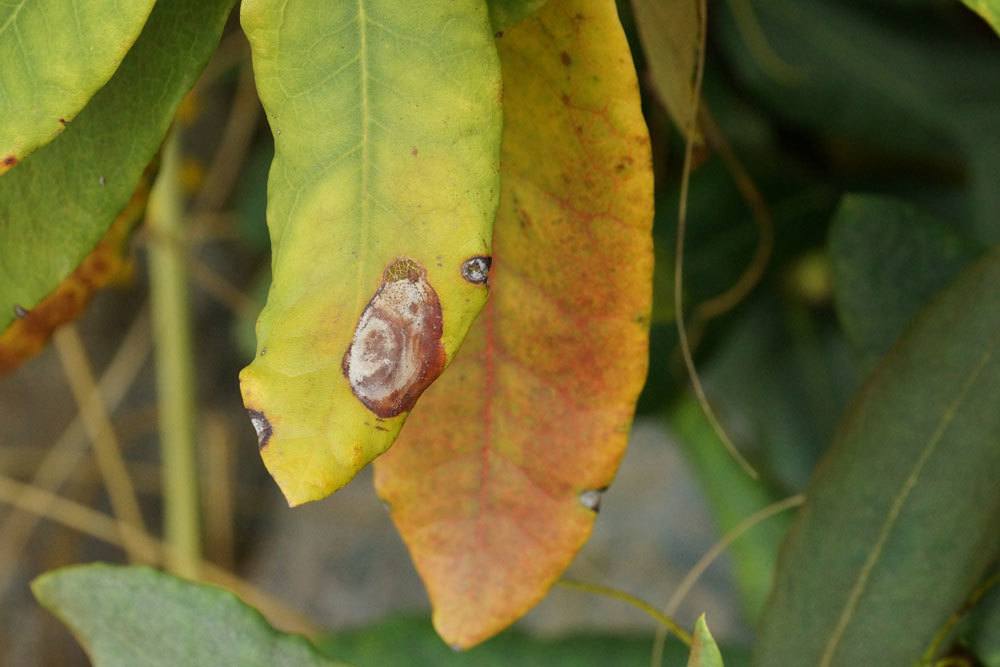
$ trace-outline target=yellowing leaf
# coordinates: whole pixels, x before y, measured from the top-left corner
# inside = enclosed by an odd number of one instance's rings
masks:
[[[139,34],[154,4],[153,0],[90,0],[83,2],[60,0],[21,0],[0,4],[0,146],[0,175],[13,167],[35,149],[51,140],[69,124],[96,91],[108,81]]]
[[[538,10],[548,0],[489,0],[489,10],[492,26],[499,31],[504,30],[519,22]]]
[[[486,7],[482,0],[360,0],[329,2],[309,0],[245,0],[240,18],[252,48],[256,81],[275,139],[275,158],[270,171],[267,218],[271,237],[273,282],[257,326],[257,357],[241,374],[242,397],[258,433],[263,461],[292,506],[322,497],[347,483],[359,469],[390,446],[415,400],[455,352],[486,299],[486,288],[462,273],[487,257],[499,193],[500,72]]]
[[[626,444],[635,403],[646,374],[652,267],[652,179],[649,144],[629,49],[612,0],[550,0],[540,12],[506,32],[498,41],[503,68],[505,116],[501,205],[495,229],[489,300],[450,369],[426,392],[394,448],[376,462],[376,489],[387,502],[432,600],[436,630],[450,644],[464,649],[482,641],[515,621],[543,597],[590,534],[602,490],[610,484]]]
[[[695,122],[696,106],[695,73],[703,38],[702,32],[704,15],[706,11],[705,0],[633,0],[633,7],[637,25],[655,87],[662,102],[682,135],[686,135],[690,127],[695,133],[695,140],[700,141]]]
[[[983,17],[993,28],[1000,35],[1000,0],[963,0],[965,4]]]
[[[721,653],[707,625],[704,613],[697,620],[692,639],[692,643],[687,667],[724,667]]]

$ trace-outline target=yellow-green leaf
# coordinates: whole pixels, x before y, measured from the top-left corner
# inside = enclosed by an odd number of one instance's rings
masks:
[[[692,643],[687,667],[724,667],[721,653],[707,625],[705,614],[701,614],[697,620],[692,638]]]
[[[498,40],[504,77],[505,121],[502,157],[502,195],[494,237],[494,262],[490,272],[490,299],[453,364],[422,399],[394,448],[376,462],[376,487],[388,505],[431,598],[436,629],[447,643],[463,648],[477,644],[512,623],[543,597],[590,534],[603,488],[610,484],[625,447],[637,397],[646,374],[652,271],[652,179],[649,140],[642,116],[635,70],[613,0],[550,0],[539,13],[505,32]]]
[[[695,76],[697,63],[704,39],[702,32],[704,15],[706,11],[705,0],[633,0],[633,8],[637,25],[653,82],[659,97],[682,135],[686,135],[689,129],[695,133],[694,140],[700,141],[695,122],[696,104]]]
[[[984,18],[1000,36],[1000,0],[963,0],[965,4]]]
[[[13,167],[36,148],[48,142],[68,125],[96,91],[108,81],[139,34],[154,4],[154,0],[90,0],[83,2],[60,0],[17,0],[0,3],[0,153],[0,175]]]
[[[495,30],[502,31],[525,19],[543,6],[547,0],[488,0],[491,22]]]
[[[275,139],[276,152],[269,179],[267,216],[272,245],[272,286],[257,325],[257,357],[240,375],[243,398],[259,436],[263,461],[292,506],[322,497],[347,483],[359,469],[390,446],[414,401],[453,356],[487,296],[473,269],[487,261],[499,193],[500,93],[499,63],[485,3],[481,0],[356,0],[320,3],[313,0],[245,0],[240,18],[252,48],[256,81]]]

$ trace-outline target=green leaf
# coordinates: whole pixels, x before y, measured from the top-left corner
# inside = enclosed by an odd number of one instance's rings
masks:
[[[1000,0],[963,0],[966,5],[985,19],[1000,36]]]
[[[652,637],[639,635],[613,635],[595,631],[558,637],[535,637],[519,629],[508,630],[480,645],[466,651],[456,652],[447,647],[436,634],[429,619],[396,617],[362,629],[343,631],[330,635],[319,642],[319,647],[325,654],[361,667],[405,666],[410,667],[538,667],[543,666],[602,667],[614,665],[648,665]],[[665,646],[664,665],[681,665],[685,659],[686,652],[680,642],[668,641]],[[748,661],[744,651],[726,648],[731,667],[747,665]]]
[[[0,119],[0,175],[12,167],[38,147],[48,142],[69,124],[99,88],[108,81],[139,34],[154,4],[154,0],[91,0],[82,3],[63,0],[20,0],[0,4]]]
[[[677,435],[686,458],[691,464],[708,501],[721,536],[733,530],[745,519],[778,499],[761,482],[749,478],[737,462],[729,455],[706,419],[698,403],[691,396],[686,396],[670,414],[670,423]],[[736,540],[728,549],[731,558],[745,616],[752,623],[756,622],[772,584],[779,546],[791,521],[791,514],[781,514],[767,519]]]
[[[485,266],[498,202],[501,117],[499,59],[483,0],[360,0],[320,4],[310,0],[246,0],[240,17],[252,48],[256,83],[275,138],[275,157],[270,171],[267,216],[272,245],[273,282],[257,325],[257,357],[240,375],[244,401],[259,431],[263,460],[292,506],[322,497],[345,485],[359,469],[391,445],[415,401],[452,358],[488,295],[485,282],[462,274],[477,262]]]
[[[15,305],[30,310],[56,288],[94,248],[118,214],[125,208],[149,162],[153,159],[183,96],[188,92],[217,43],[234,0],[178,0],[157,3],[136,43],[110,81],[95,96],[66,131],[0,179],[0,332],[14,320]]]
[[[724,667],[721,653],[707,625],[705,614],[701,614],[696,623],[687,667]]]
[[[864,366],[870,369],[889,348],[928,299],[947,284],[981,252],[981,248],[946,225],[905,202],[888,197],[861,195],[847,195],[834,216],[830,233],[829,247],[837,312],[848,338],[858,352]]]
[[[994,586],[973,610],[970,620],[969,638],[968,642],[972,651],[986,667],[1000,667],[1000,587]]]
[[[218,667],[226,665],[245,667],[329,667],[336,664],[323,658],[305,638],[278,632],[256,611],[225,590],[182,580],[145,567],[127,567],[94,564],[63,568],[43,575],[31,584],[37,600],[70,627],[96,667]]]
[[[548,0],[489,0],[489,13],[492,26],[495,30],[500,31],[507,29],[539,10]]]
[[[1000,512],[1000,413],[995,406],[1000,384],[1000,253],[994,251],[968,269],[925,309],[860,392],[808,489],[808,500],[783,546],[775,586],[763,617],[756,652],[758,665],[903,665],[916,663],[939,626],[958,608],[1000,550],[996,519]]]

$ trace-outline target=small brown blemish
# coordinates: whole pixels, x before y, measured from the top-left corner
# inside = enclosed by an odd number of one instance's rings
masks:
[[[68,125],[68,121],[64,118],[60,117],[58,120],[59,123],[64,127]]]
[[[386,432],[390,431],[389,430],[388,428],[378,425],[377,424],[374,428],[379,431]]]
[[[495,34],[495,38],[497,38],[498,39],[503,37],[504,33],[503,31],[497,31]]]
[[[17,158],[13,155],[9,155],[4,157],[2,161],[2,165],[9,168],[15,166],[17,163]]]
[[[560,52],[560,59],[563,65],[567,67],[571,66],[573,61],[570,55],[565,51]]]
[[[400,258],[391,262],[383,272],[382,283],[362,313],[342,362],[342,369],[356,397],[379,418],[390,418],[410,410],[423,391],[434,381],[444,368],[445,352],[441,341],[443,326],[441,306],[437,294],[426,278],[426,270],[413,259]]]
[[[464,279],[469,282],[475,284],[487,284],[489,271],[492,263],[491,257],[487,256],[474,256],[463,263],[461,269],[461,273]]]
[[[13,308],[14,314],[17,319],[24,319],[29,316],[29,311],[25,308],[19,304],[15,304]]]
[[[273,429],[270,422],[262,412],[252,409],[248,409],[248,414],[257,435],[260,450],[267,446],[273,434]]]
[[[416,147],[412,147],[410,153],[412,156],[416,157],[418,154],[418,150]]]

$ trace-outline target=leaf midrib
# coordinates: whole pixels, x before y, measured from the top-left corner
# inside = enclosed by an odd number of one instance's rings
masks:
[[[962,403],[982,371],[991,359],[997,340],[994,339],[991,344],[983,353],[956,396],[944,411],[936,429],[929,439],[905,480],[901,488],[894,497],[888,513],[880,529],[877,539],[851,588],[834,630],[827,642],[819,664],[820,667],[829,667],[844,635],[856,612],[861,597],[866,589],[870,576],[883,552],[885,546],[906,502],[916,485],[925,465],[936,450],[949,426],[953,421]]]

